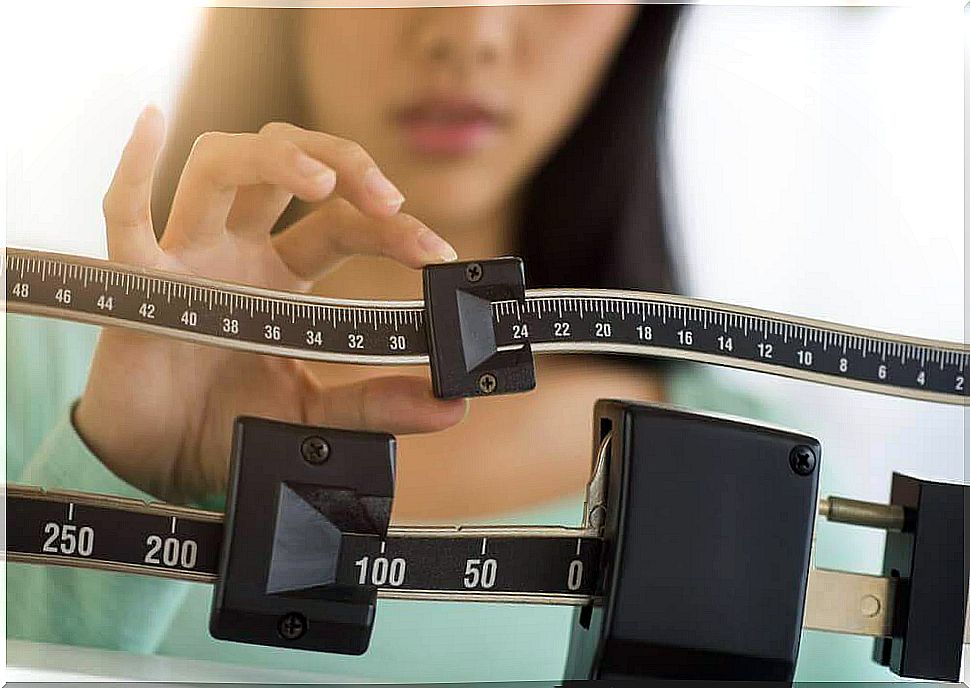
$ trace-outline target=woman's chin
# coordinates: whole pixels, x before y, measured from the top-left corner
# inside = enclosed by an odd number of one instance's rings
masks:
[[[506,204],[498,184],[484,175],[436,175],[432,178],[412,181],[408,184],[401,184],[406,200],[401,210],[414,216],[448,239],[453,233],[468,229],[480,231],[498,229],[494,224],[502,221],[501,210]]]

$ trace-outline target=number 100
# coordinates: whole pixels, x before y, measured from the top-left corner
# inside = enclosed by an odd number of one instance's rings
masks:
[[[370,584],[376,586],[389,585],[393,587],[401,586],[404,581],[406,569],[406,561],[401,558],[388,559],[384,557],[376,557],[372,559],[365,556],[354,563],[360,569],[358,583],[362,585]]]

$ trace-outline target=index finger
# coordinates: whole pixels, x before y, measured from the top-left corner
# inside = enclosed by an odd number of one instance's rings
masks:
[[[140,265],[151,264],[157,257],[159,252],[153,229],[150,207],[153,175],[164,135],[164,121],[161,113],[155,106],[147,106],[140,115],[122,154],[109,188],[104,197],[102,207],[105,220],[109,255],[112,259]]]
[[[399,211],[405,197],[386,177],[366,150],[356,142],[325,133],[307,130],[287,123],[275,122],[263,126],[260,134],[289,141],[297,145],[309,155],[321,161],[336,171],[337,179],[336,192],[365,214],[374,217],[387,217]]]

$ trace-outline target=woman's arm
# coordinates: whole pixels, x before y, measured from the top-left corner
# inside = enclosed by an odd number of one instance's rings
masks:
[[[591,472],[593,408],[598,398],[625,398],[649,401],[664,398],[664,380],[659,371],[636,361],[587,356],[536,356],[537,389],[524,394],[475,399],[463,423],[435,434],[400,437],[398,443],[397,481],[393,517],[394,523],[472,523],[510,512],[520,512],[572,497],[580,501]],[[378,375],[382,372],[368,367],[318,363],[312,370],[322,378],[347,383]],[[414,368],[413,374],[428,375],[427,368]]]
[[[147,500],[151,497],[129,485],[107,470],[82,442],[70,422],[70,409],[84,383],[97,332],[94,327],[18,316],[6,317],[7,354],[7,481],[14,483],[40,486],[50,489],[69,489]],[[190,584],[132,575],[50,566],[7,563],[7,636],[13,638],[143,652],[151,651],[163,635]]]

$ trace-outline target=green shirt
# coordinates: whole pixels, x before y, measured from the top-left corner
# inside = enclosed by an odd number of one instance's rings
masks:
[[[212,586],[134,575],[61,567],[7,563],[7,636],[14,638],[305,671],[376,682],[418,681],[437,682],[534,680],[556,680],[562,676],[573,609],[562,606],[380,600],[370,649],[363,657],[352,657],[214,641],[207,633]],[[7,480],[14,483],[154,500],[118,478],[85,448],[69,420],[69,407],[82,391],[97,335],[97,328],[66,322],[11,315],[7,317]],[[888,672],[869,661],[871,640],[808,632],[803,634],[798,673],[799,680],[890,678]],[[670,401],[689,407],[773,420],[747,396],[731,393],[713,383],[703,369],[685,366],[668,377]],[[578,525],[582,509],[582,494],[565,500],[488,522]]]

